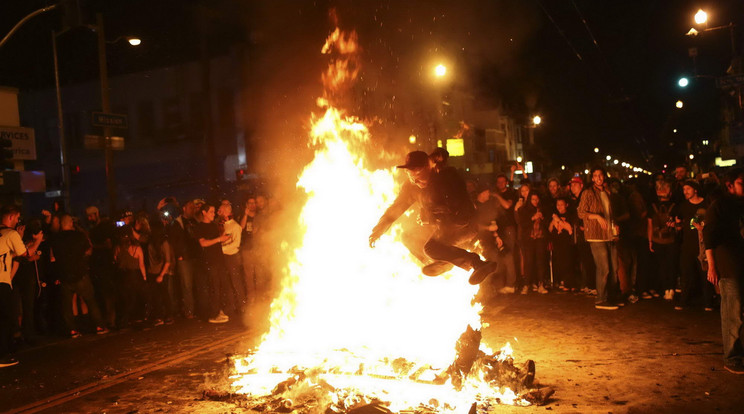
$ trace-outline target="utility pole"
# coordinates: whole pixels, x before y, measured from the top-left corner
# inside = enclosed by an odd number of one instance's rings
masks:
[[[65,211],[70,211],[70,193],[69,170],[67,151],[65,136],[63,114],[60,81],[58,60],[57,47],[57,34],[52,30],[52,39],[54,67],[55,83],[57,104],[58,130],[60,150],[61,181],[62,187],[62,193]]]
[[[103,17],[101,13],[96,13],[96,27],[98,42],[99,72],[101,87],[101,96],[102,112],[107,113],[111,113],[110,102],[110,92],[108,80],[106,53],[106,43],[104,31]],[[115,216],[117,209],[117,196],[115,176],[113,165],[113,152],[111,146],[112,127],[103,127],[105,165],[106,179],[108,197],[110,218]]]

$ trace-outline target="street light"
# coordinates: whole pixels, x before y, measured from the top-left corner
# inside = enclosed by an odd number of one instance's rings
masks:
[[[677,109],[682,109],[684,105],[683,101],[679,100],[678,100],[675,105]]]
[[[542,120],[540,116],[539,115],[535,115],[532,119],[532,121],[535,126],[540,125],[540,124]]]
[[[678,81],[678,85],[683,88],[687,87],[689,84],[689,79],[685,77],[681,77]]]
[[[599,148],[597,147],[595,147],[594,150],[595,153],[598,153],[599,152]]]
[[[436,77],[440,78],[444,77],[447,73],[447,68],[445,65],[441,64],[440,64],[436,66],[434,70],[434,73]]]
[[[701,25],[707,22],[707,13],[701,9],[699,9],[697,13],[694,16],[694,20],[696,24]]]

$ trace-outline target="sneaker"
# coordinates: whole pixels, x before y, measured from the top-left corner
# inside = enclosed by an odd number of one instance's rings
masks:
[[[2,357],[4,358],[0,358],[0,368],[8,367],[16,365],[20,364],[19,363],[16,359],[8,357]]]
[[[214,324],[225,323],[229,321],[229,317],[228,319],[222,318],[219,315],[215,317],[208,319],[208,322]]]
[[[427,276],[435,277],[447,272],[453,269],[454,265],[448,262],[442,261],[435,261],[431,263],[422,267],[422,273]]]
[[[70,338],[78,338],[82,336],[82,335],[79,331],[73,330],[71,331],[70,332]]]
[[[538,293],[543,294],[547,294],[548,292],[548,290],[542,285],[540,285],[537,290]]]
[[[615,305],[619,307],[624,307],[626,304],[625,300],[622,299],[615,302]]]
[[[711,307],[705,307],[704,310],[706,312],[712,312],[713,310],[713,308]]]
[[[627,299],[631,304],[637,303],[639,300],[638,296],[634,295],[635,294],[630,294]]]
[[[529,287],[527,286],[523,286],[521,290],[521,294],[523,295],[527,295],[529,291]]]
[[[592,296],[596,296],[597,294],[597,290],[595,289],[589,289],[587,293],[587,295]]]
[[[598,302],[600,303],[595,303],[595,309],[608,310],[616,310],[620,308],[616,305],[611,304],[608,302]]]
[[[495,262],[481,262],[478,266],[472,273],[469,279],[469,283],[472,285],[477,285],[481,283],[490,275],[496,272],[498,268],[498,264]]]
[[[648,292],[643,292],[640,297],[643,299],[650,299],[654,297]]]
[[[96,329],[96,333],[99,335],[109,334],[109,330],[107,328],[103,327],[98,327]]]
[[[674,290],[670,289],[665,291],[664,299],[668,301],[669,301],[673,300],[674,292]]]
[[[652,297],[656,298],[660,297],[660,294],[654,290],[650,290],[649,292],[652,296]]]
[[[740,374],[738,375],[744,374],[744,364],[740,361],[735,361],[737,362],[729,363],[725,363],[724,365],[724,369],[734,374]]]
[[[510,286],[507,286],[500,289],[499,289],[498,293],[503,294],[512,294],[515,292],[515,288]]]

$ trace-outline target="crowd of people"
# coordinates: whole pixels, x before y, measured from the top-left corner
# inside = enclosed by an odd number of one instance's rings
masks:
[[[491,212],[479,222],[490,242],[482,243],[485,257],[492,256],[507,264],[491,284],[496,284],[498,293],[548,293],[552,291],[581,293],[596,296],[595,308],[613,310],[641,299],[664,298],[677,310],[695,306],[712,312],[716,303],[716,289],[707,279],[707,261],[703,240],[703,229],[705,212],[711,201],[723,195],[723,186],[713,173],[701,181],[690,178],[686,168],[680,165],[671,178],[661,174],[648,179],[643,176],[623,181],[610,177],[603,168],[592,169],[588,183],[577,174],[564,184],[554,177],[543,183],[524,180],[514,186],[505,174],[497,175],[494,184],[479,186],[474,182],[470,185],[472,197],[477,209]]]
[[[272,289],[272,274],[265,255],[261,248],[263,231],[272,215],[269,200],[265,195],[248,196],[236,212],[228,199],[211,204],[199,199],[189,200],[180,205],[173,196],[161,200],[154,213],[125,211],[116,218],[103,217],[96,206],[87,207],[83,218],[79,219],[66,212],[58,201],[51,210],[43,210],[39,218],[21,218],[21,211],[13,205],[4,206],[0,212],[0,356],[0,367],[16,365],[18,361],[10,357],[10,351],[41,336],[65,335],[75,339],[85,333],[108,334],[112,329],[170,324],[178,317],[188,319],[200,318],[211,323],[224,323],[244,315],[249,307],[270,297]]]

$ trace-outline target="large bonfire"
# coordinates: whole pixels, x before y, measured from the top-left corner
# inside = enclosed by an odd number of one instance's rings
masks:
[[[312,413],[347,412],[372,404],[381,411],[466,412],[476,401],[483,410],[495,403],[529,405],[522,395],[528,391],[519,380],[520,371],[512,365],[509,345],[495,353],[480,343],[480,305],[472,301],[478,287],[467,284],[467,275],[456,269],[443,277],[427,278],[421,275],[419,264],[400,242],[401,228],[396,226],[371,249],[367,243],[370,230],[397,193],[393,170],[370,170],[367,154],[371,135],[364,123],[334,106],[335,100],[353,83],[359,71],[357,34],[334,30],[321,50],[332,58],[323,78],[325,93],[317,102],[324,115],[312,117],[310,144],[315,150],[315,157],[303,170],[296,185],[308,195],[299,219],[302,243],[292,252],[283,271],[281,291],[271,306],[271,327],[253,354],[236,360],[232,380],[234,392],[247,395],[257,409],[268,411],[296,411]],[[510,388],[501,385],[511,379]]]

